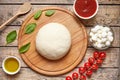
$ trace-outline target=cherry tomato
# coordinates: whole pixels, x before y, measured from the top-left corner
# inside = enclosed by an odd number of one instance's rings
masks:
[[[99,52],[95,51],[93,54],[93,56],[95,59],[99,58]]]
[[[85,68],[88,69],[92,66],[91,65],[89,62],[86,62],[84,65]]]
[[[79,73],[82,74],[86,71],[86,68],[84,67],[80,67],[79,69]]]
[[[91,56],[88,60],[89,63],[93,64],[95,61],[96,60],[92,57]]]
[[[106,55],[106,53],[104,52],[100,52],[100,59],[105,59]]]
[[[74,72],[72,75],[73,80],[74,79],[78,79],[78,73]]]
[[[67,75],[66,80],[72,80],[72,79],[69,75],[68,77]]]
[[[100,65],[103,63],[103,60],[99,59],[97,59],[96,62],[99,66]]]
[[[93,64],[91,68],[92,68],[93,71],[96,71],[98,69],[98,65],[97,64]]]
[[[92,74],[93,73],[92,70],[88,70],[86,73],[86,74],[89,78]]]
[[[86,76],[82,75],[80,76],[80,80],[86,80]]]

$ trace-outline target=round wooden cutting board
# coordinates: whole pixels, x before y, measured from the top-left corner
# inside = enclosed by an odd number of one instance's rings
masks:
[[[55,76],[66,73],[70,71],[76,67],[80,62],[84,56],[87,48],[87,35],[85,27],[83,25],[75,15],[70,11],[62,8],[54,7],[50,7],[46,8],[43,8],[42,11],[43,11],[41,16],[38,20],[34,20],[34,18],[33,16],[35,12],[33,13],[29,16],[27,18],[24,22],[21,28],[20,28],[18,40],[18,44],[19,48],[24,45],[28,43],[29,42],[31,42],[30,48],[26,53],[22,54],[20,54],[22,58],[29,67],[37,72],[42,74],[51,76]],[[36,35],[39,29],[44,25],[51,22],[55,22],[60,23],[66,26],[69,31],[70,31],[72,40],[72,44],[70,49],[67,55],[61,59],[54,61],[49,60],[43,57],[37,52],[35,44]],[[30,34],[26,34],[24,33],[26,25],[30,23],[37,23],[37,26],[34,32]],[[46,10],[55,10],[55,14],[49,17],[44,15]]]

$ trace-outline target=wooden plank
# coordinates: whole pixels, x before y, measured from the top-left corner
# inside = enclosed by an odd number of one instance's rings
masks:
[[[87,20],[82,20],[82,21],[84,24],[90,26],[88,25],[102,24],[106,24],[112,26],[120,26],[120,16],[119,18],[120,14],[120,10],[119,12],[120,6],[115,6],[111,5],[105,6],[107,5],[101,5],[99,8],[99,10],[97,14],[94,18]],[[15,14],[18,9],[20,5],[0,5],[0,25]],[[10,25],[21,25],[24,20],[29,14],[28,14],[24,16],[21,16],[14,21],[13,23],[9,24]],[[40,8],[40,9],[47,6],[51,6],[50,5],[33,5],[33,7],[31,11],[31,13],[37,9]],[[52,5],[52,6],[56,6],[66,8],[69,10],[73,11],[72,5]]]
[[[32,80],[65,80],[65,76],[70,75],[71,77],[72,72],[76,71],[77,73],[78,68],[77,68],[71,72],[67,74],[54,77],[50,77],[39,74],[35,72],[28,68],[21,68],[21,71],[19,72],[20,73],[13,76],[6,75],[2,70],[0,67],[0,72],[1,72],[0,76],[0,80],[29,80],[27,79]],[[117,77],[118,73],[118,69],[116,68],[107,68],[101,69],[102,68],[98,69],[98,71],[92,74],[94,75],[90,76],[92,77],[86,80],[93,80],[91,79],[96,80],[118,80]]]
[[[104,62],[102,66],[100,67],[119,67],[119,62],[118,64],[119,60],[119,48],[110,48],[104,52],[108,53],[107,54],[107,57]],[[0,67],[1,67],[3,59],[8,56],[12,55],[18,57],[20,60],[22,64],[22,67],[28,67],[23,61],[20,56],[18,52],[18,51],[17,47],[0,47],[0,56],[1,54],[0,59]],[[92,55],[95,50],[96,49],[91,48],[88,48],[86,54],[81,63],[81,65],[80,63],[77,67],[83,66],[84,63],[87,62],[88,58],[92,56]]]
[[[0,3],[9,3],[14,4],[12,3],[17,3],[30,2],[34,4],[73,4],[75,0],[14,0],[8,1],[10,0],[1,0]],[[99,4],[120,4],[120,0],[98,0]]]
[[[2,68],[0,68],[0,80],[8,80],[7,75],[3,72]]]
[[[107,56],[102,65],[100,66],[103,67],[119,67],[119,62],[118,64],[119,60],[119,52],[120,54],[119,48],[108,48],[110,49],[106,50],[105,51],[107,55]],[[92,57],[93,56],[93,52],[96,50],[93,48],[88,48],[85,56],[83,60],[79,66],[78,64],[78,67],[83,66],[85,62],[87,62],[89,57]]]
[[[87,78],[87,80],[118,80],[118,68],[98,68],[98,69],[95,73],[94,71],[92,75],[91,78]],[[78,68],[75,68],[74,70],[64,75],[67,76],[65,75],[70,75],[71,76],[73,72],[78,72]]]
[[[1,54],[0,59],[0,67],[2,67],[2,61],[3,61],[5,57],[11,56],[15,56],[19,58],[21,62],[22,67],[27,67],[27,66],[23,61],[20,56],[18,52],[18,48],[16,47],[0,47],[0,56]]]
[[[17,44],[17,39],[12,43],[8,45],[6,45],[6,37],[8,33],[14,30],[18,31],[16,32],[18,33],[20,26],[7,26],[5,30],[3,30],[0,34],[0,46],[17,46],[18,42]]]
[[[119,63],[118,61],[119,67],[119,72],[118,79],[120,79],[120,54],[119,55]],[[120,53],[120,48],[119,47],[119,51]],[[119,39],[120,41],[120,38]],[[120,44],[120,43],[119,42],[119,44]]]
[[[6,46],[4,45],[9,46],[17,46],[17,40],[14,40],[16,41],[8,45],[6,45],[6,36],[9,32],[13,30],[17,30],[18,33],[20,26],[7,26],[7,28],[6,29],[1,32],[3,33],[0,33],[0,46]],[[113,47],[120,47],[119,41],[120,43],[119,38],[120,40],[120,33],[119,35],[120,31],[120,27],[112,27],[112,30],[113,28],[115,38],[113,43],[112,46]],[[88,34],[90,29],[91,28],[93,27],[86,27]],[[90,46],[90,45],[89,44],[89,46]]]

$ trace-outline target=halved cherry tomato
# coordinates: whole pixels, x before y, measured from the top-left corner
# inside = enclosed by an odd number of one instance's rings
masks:
[[[101,59],[97,59],[96,61],[96,65],[97,64],[100,66],[103,62],[103,60]]]
[[[96,59],[98,59],[100,54],[98,51],[96,51],[93,53],[93,57]]]
[[[86,62],[84,65],[85,68],[88,69],[92,66],[91,65],[89,62]]]
[[[72,80],[72,79],[69,75],[68,77],[67,75],[66,80]]]
[[[88,59],[88,61],[91,65],[92,64],[95,62],[95,58],[91,57]]]
[[[78,73],[74,72],[72,75],[73,80],[74,79],[78,79]]]
[[[106,53],[104,52],[100,52],[100,57],[98,58],[103,59],[105,59],[106,55]]]
[[[80,75],[81,74],[85,73],[86,69],[85,67],[80,67],[79,70]]]
[[[98,65],[97,64],[93,64],[91,67],[93,71],[96,71],[98,69]]]
[[[82,75],[80,76],[80,80],[86,80],[86,76]]]
[[[92,70],[88,70],[86,73],[86,74],[89,78],[92,74],[93,73]]]

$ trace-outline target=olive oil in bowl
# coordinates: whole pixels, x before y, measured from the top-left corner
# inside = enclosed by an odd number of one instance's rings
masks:
[[[19,59],[13,56],[8,56],[10,57],[5,58],[2,65],[4,72],[8,74],[13,75],[17,73],[20,69],[20,65],[21,67]]]

